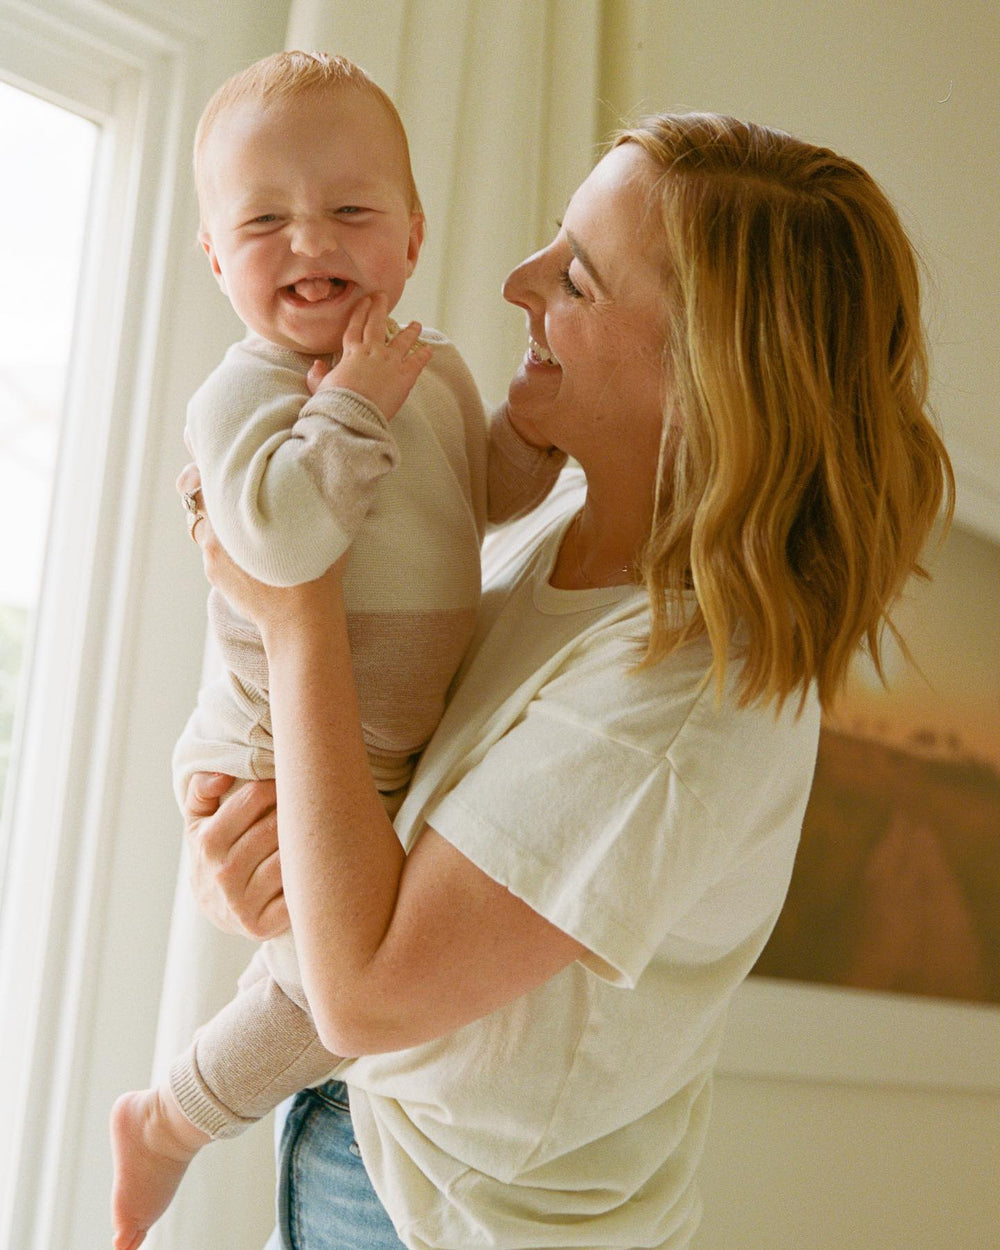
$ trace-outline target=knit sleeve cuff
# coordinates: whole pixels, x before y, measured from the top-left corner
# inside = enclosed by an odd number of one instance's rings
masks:
[[[193,1043],[174,1063],[170,1070],[169,1079],[170,1088],[186,1118],[195,1126],[215,1141],[238,1136],[257,1121],[238,1116],[213,1096],[202,1078],[197,1062],[195,1048]]]

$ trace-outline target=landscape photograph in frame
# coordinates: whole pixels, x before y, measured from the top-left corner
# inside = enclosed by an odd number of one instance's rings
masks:
[[[956,523],[942,545],[932,545],[924,559],[932,580],[912,579],[893,617],[914,661],[887,635],[884,666],[889,688],[884,688],[868,660],[858,660],[842,697],[823,721],[816,772],[787,902],[754,972],[767,977],[986,1004],[1000,1004],[1000,543]]]

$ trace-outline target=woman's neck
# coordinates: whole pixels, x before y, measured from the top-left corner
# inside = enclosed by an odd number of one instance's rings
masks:
[[[637,562],[650,528],[652,508],[637,508],[633,500],[618,499],[612,492],[603,496],[588,483],[587,495],[582,507],[565,531],[549,583],[558,589],[589,589],[637,583],[640,579],[637,569]]]

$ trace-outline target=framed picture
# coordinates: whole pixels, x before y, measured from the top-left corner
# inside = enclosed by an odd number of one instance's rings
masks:
[[[886,688],[868,661],[858,662],[838,706],[824,718],[816,774],[788,899],[768,946],[734,1005],[721,1069],[1000,1089],[1000,541],[957,523],[943,542],[927,554],[931,581],[912,580],[894,618],[911,658],[893,638],[885,639]]]

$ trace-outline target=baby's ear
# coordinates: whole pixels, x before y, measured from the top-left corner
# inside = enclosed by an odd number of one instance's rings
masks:
[[[203,230],[199,232],[198,239],[200,245],[207,255],[214,275],[222,291],[226,293],[224,277],[209,233]]]
[[[425,219],[422,213],[413,213],[411,217],[410,232],[407,253],[408,270],[407,277],[411,276],[415,269],[424,240],[425,230]]]

